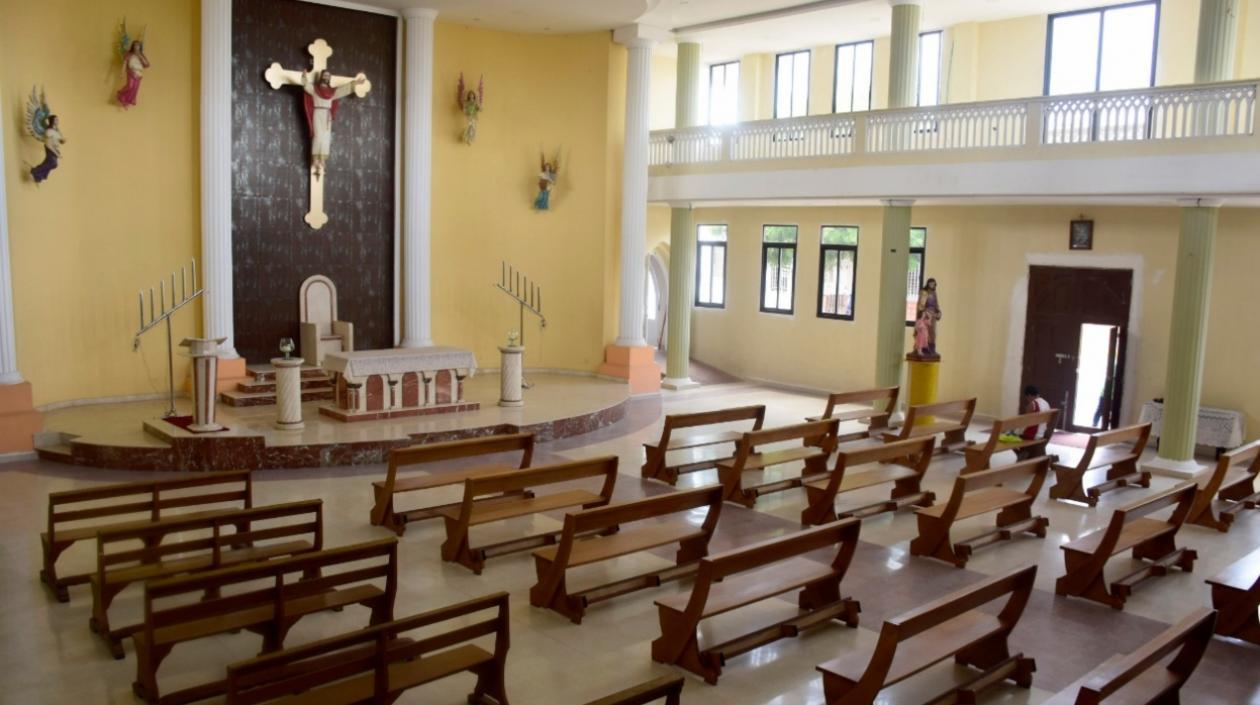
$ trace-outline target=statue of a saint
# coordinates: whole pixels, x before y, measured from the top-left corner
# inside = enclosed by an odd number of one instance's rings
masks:
[[[538,184],[539,192],[533,204],[534,208],[541,211],[549,210],[550,194],[555,185],[558,176],[559,166],[559,152],[550,162],[546,160],[545,155],[540,154],[540,168]]]
[[[122,30],[122,39],[119,47],[126,83],[116,94],[119,104],[126,108],[136,105],[144,70],[150,67],[150,63],[145,54],[142,40],[131,41],[126,31],[124,23]]]
[[[918,323],[916,323],[916,351],[926,357],[937,357],[936,342],[936,333],[937,323],[942,317],[937,290],[937,284],[935,278],[929,278],[920,291],[917,306],[917,318],[926,328],[927,337],[925,350],[919,350],[920,346],[917,340],[917,332]]]
[[[355,87],[367,81],[364,77],[359,76],[335,88],[331,85],[332,73],[326,69],[318,72],[304,72],[302,86],[305,93],[304,100],[305,111],[311,135],[311,160],[314,176],[318,178],[322,177],[325,165],[330,153],[332,126],[340,100],[353,92]]]

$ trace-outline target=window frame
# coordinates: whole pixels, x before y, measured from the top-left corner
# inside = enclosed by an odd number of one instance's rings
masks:
[[[941,96],[941,81],[943,65],[944,42],[943,29],[920,32],[917,39],[919,43],[918,62],[916,73],[916,107],[936,107],[942,105]],[[922,61],[923,63],[922,42],[924,37],[933,34],[938,35],[937,68],[936,102],[931,105],[925,106],[921,103],[923,80]]]
[[[809,113],[810,85],[810,73],[812,69],[812,53],[810,49],[804,49],[777,53],[775,57],[773,91],[772,90],[773,110],[773,119],[789,119],[795,117],[806,117]],[[806,58],[807,63],[805,87],[805,114],[798,116],[780,116],[778,112],[779,80],[779,68],[782,58],[786,56],[796,57],[803,54]],[[796,64],[793,58],[793,75],[795,75]],[[789,103],[795,102],[789,98]]]
[[[851,46],[855,48],[855,55],[854,68],[856,72],[856,47],[862,45],[871,45],[871,73],[867,95],[867,109],[862,111],[850,110],[843,114],[858,112],[869,112],[873,103],[874,77],[874,39],[838,43],[833,50],[833,79],[832,83],[833,97],[831,112],[837,114],[838,101],[837,86],[839,78],[839,63],[840,49]],[[850,95],[851,105],[854,96]]]
[[[928,237],[928,228],[925,226],[911,226],[910,231],[921,230],[924,234],[924,245],[921,247],[908,247],[908,263],[909,257],[915,254],[919,254],[921,263],[918,289],[921,291],[928,278],[926,274],[926,245]],[[913,327],[916,322],[913,318],[908,318],[906,322],[906,327]],[[907,275],[909,270],[907,268]]]
[[[696,248],[695,285],[693,305],[700,308],[719,309],[726,309],[726,299],[725,294],[728,269],[727,265],[728,261],[729,223],[701,223],[696,225]],[[701,302],[700,297],[700,277],[701,271],[700,260],[703,247],[710,247],[714,248],[721,247],[723,255],[722,260],[722,278],[721,303]],[[720,242],[712,241],[701,241],[699,235],[700,227],[724,227],[728,239]],[[712,277],[712,263],[710,263],[711,271]]]
[[[1043,96],[1049,97],[1053,53],[1054,25],[1056,19],[1066,17],[1095,13],[1099,13],[1098,44],[1095,66],[1095,79],[1093,93],[1099,93],[1102,76],[1102,58],[1104,54],[1105,20],[1107,11],[1154,4],[1155,12],[1151,59],[1150,79],[1147,88],[1154,86],[1156,81],[1160,31],[1162,15],[1162,0],[1133,0],[1133,1],[1049,14],[1047,18],[1046,44],[1044,53]]]
[[[713,89],[714,81],[713,76],[715,68],[722,68],[724,71],[724,82],[725,84],[726,73],[731,65],[736,66],[737,75],[742,69],[740,60],[734,60],[714,63],[709,65],[705,119],[705,124],[710,126],[714,125],[713,118],[714,93]],[[739,86],[737,77],[736,88],[736,114],[733,123],[721,123],[722,125],[731,124],[739,123],[738,109],[739,105],[738,90]]]
[[[854,321],[856,312],[857,275],[858,265],[858,248],[860,244],[860,227],[856,225],[834,224],[820,226],[819,234],[820,238],[818,292],[816,308],[816,314],[818,318],[834,320]],[[852,278],[852,287],[849,293],[851,304],[851,313],[847,314],[823,312],[824,283],[825,279],[826,255],[828,251],[843,252],[852,252],[853,273]],[[858,244],[853,245],[841,244],[827,244],[822,242],[822,233],[827,228],[850,228],[858,232]],[[837,271],[837,301],[840,294],[839,285],[839,271]]]
[[[794,309],[796,290],[795,282],[799,268],[798,247],[800,234],[798,225],[781,223],[767,223],[762,225],[761,260],[761,266],[759,271],[760,287],[758,302],[760,312],[769,314],[794,315]],[[793,258],[791,281],[792,288],[789,298],[789,307],[785,309],[779,308],[767,308],[765,302],[766,286],[767,282],[766,271],[768,260],[768,253],[771,248],[780,249],[792,249]],[[796,239],[793,243],[771,242],[766,242],[765,237],[766,228],[773,227],[793,228],[796,232]],[[782,259],[780,254],[776,269],[776,273],[782,269]]]

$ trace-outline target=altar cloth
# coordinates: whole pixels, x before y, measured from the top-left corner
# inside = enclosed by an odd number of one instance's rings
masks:
[[[466,375],[472,376],[476,368],[475,357],[471,351],[453,346],[429,346],[429,347],[355,351],[326,354],[323,363],[324,370],[359,379],[374,375],[400,375],[407,372],[422,372],[445,370],[467,370]]]

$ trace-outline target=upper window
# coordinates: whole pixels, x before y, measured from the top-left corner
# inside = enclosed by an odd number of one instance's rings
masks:
[[[808,105],[810,54],[807,50],[776,55],[776,61],[774,118],[784,118],[805,116],[808,112]]]
[[[798,228],[794,225],[763,225],[761,304],[761,311],[776,313],[793,313],[793,307],[796,243]]]
[[[1144,1],[1088,10],[1050,15],[1048,22],[1045,92],[1047,96],[1149,87],[1154,84],[1155,56],[1159,15],[1159,0]]]
[[[919,38],[918,105],[922,107],[939,105],[940,100],[939,90],[940,86],[942,43],[942,32],[939,30],[920,34]]]
[[[727,241],[727,225],[700,225],[697,229],[697,279],[695,304],[702,307],[723,308]]]
[[[835,67],[835,80],[833,112],[841,113],[866,111],[870,109],[873,65],[873,41],[849,43],[836,46]]]
[[[909,246],[909,258],[907,270],[906,299],[906,325],[914,325],[917,315],[917,309],[919,294],[925,281],[925,265],[927,229],[920,227],[912,227],[910,231]]]
[[[854,320],[854,298],[858,239],[859,229],[853,226],[823,226],[821,230],[819,291],[817,316],[821,317],[848,320]]]
[[[710,65],[709,82],[708,122],[711,125],[721,125],[732,124],[738,121],[738,90],[740,65],[738,61]]]

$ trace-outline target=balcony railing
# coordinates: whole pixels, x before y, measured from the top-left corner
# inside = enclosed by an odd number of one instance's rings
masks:
[[[936,152],[951,150],[998,150],[1023,147],[1246,136],[1254,134],[1257,81],[1248,81],[998,101],[748,122],[722,127],[703,127],[653,132],[650,139],[649,165],[658,166],[884,154]]]

